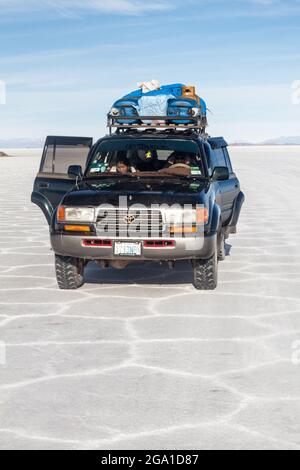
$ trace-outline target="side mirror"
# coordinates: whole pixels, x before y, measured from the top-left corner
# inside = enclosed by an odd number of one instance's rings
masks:
[[[82,178],[83,174],[82,167],[78,165],[70,165],[68,169],[68,176],[73,179],[76,178]]]
[[[216,167],[214,170],[212,177],[213,180],[216,181],[223,181],[228,180],[230,176],[229,171],[227,167]]]

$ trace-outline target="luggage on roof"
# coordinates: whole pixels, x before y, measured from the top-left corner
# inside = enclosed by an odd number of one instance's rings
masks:
[[[161,86],[158,81],[153,80],[152,82],[146,82],[141,84],[139,89],[132,92],[118,100],[114,103],[111,112],[111,116],[118,125],[131,126],[145,125],[160,124],[178,126],[182,125],[187,126],[197,125],[204,131],[207,124],[206,114],[207,114],[206,102],[196,94],[196,90],[194,86],[188,86],[181,84],[173,84]],[[150,117],[152,119],[144,119]]]

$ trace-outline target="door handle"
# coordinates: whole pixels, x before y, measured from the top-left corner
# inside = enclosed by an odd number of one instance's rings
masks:
[[[40,189],[48,189],[50,185],[48,184],[50,183],[40,183],[39,186]]]

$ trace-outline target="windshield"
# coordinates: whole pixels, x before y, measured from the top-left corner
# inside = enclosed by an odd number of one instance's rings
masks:
[[[160,177],[168,176],[175,177],[201,177],[205,176],[203,164],[200,153],[200,149],[195,142],[188,140],[176,140],[166,139],[162,140],[150,139],[121,139],[119,140],[108,140],[100,143],[88,168],[86,175],[88,177],[115,176],[147,177],[151,176]]]

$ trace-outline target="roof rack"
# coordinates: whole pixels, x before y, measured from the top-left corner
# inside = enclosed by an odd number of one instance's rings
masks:
[[[192,122],[189,124],[173,124],[169,121],[185,121],[189,118],[181,116],[134,116],[112,115],[110,112],[107,116],[107,125],[112,135],[112,129],[115,128],[119,130],[126,130],[130,129],[135,130],[142,129],[155,130],[159,129],[188,130],[186,129],[192,130],[204,136],[208,136],[205,131],[207,124],[206,118],[200,117],[195,117],[190,119]],[[140,122],[134,124],[121,124],[117,121],[130,121],[135,120]],[[150,121],[149,125],[143,121]]]

